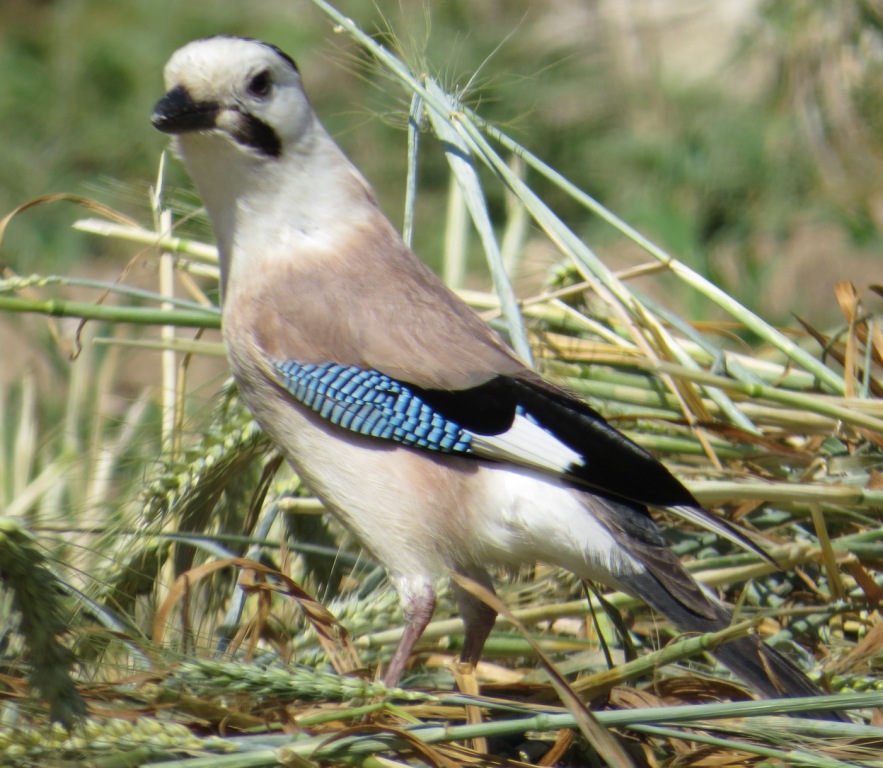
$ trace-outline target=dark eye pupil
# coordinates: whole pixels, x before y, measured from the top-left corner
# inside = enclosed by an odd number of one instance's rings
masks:
[[[255,96],[261,97],[265,96],[269,93],[271,84],[271,78],[268,70],[263,70],[252,78],[248,86],[249,93]]]

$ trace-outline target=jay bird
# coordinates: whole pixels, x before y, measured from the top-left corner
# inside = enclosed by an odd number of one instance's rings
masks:
[[[683,632],[702,633],[724,629],[732,620],[726,609],[697,584],[670,549],[647,507],[667,509],[764,554],[733,527],[703,510],[687,489],[658,461],[610,425],[586,403],[527,368],[500,338],[411,251],[379,208],[373,190],[320,123],[306,95],[294,60],[274,46],[253,39],[221,36],[193,41],[174,53],[164,70],[166,92],[153,109],[152,125],[173,137],[176,149],[205,204],[219,248],[224,338],[233,372],[246,405],[312,491],[385,569],[400,598],[407,625],[383,680],[391,687],[398,682],[411,652],[434,612],[436,579],[454,571],[491,588],[488,565],[514,568],[540,560],[642,598]],[[753,635],[717,647],[715,655],[764,697],[812,695],[820,691],[787,659]],[[456,600],[466,629],[462,660],[477,663],[496,612],[455,584]]]

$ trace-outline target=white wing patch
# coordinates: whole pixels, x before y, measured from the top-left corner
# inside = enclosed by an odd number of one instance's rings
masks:
[[[573,465],[580,466],[584,463],[582,455],[573,450],[559,440],[552,434],[524,415],[517,414],[511,428],[502,434],[490,436],[470,433],[472,448],[475,455],[498,461],[506,461],[523,466],[534,468],[561,474],[568,472]]]

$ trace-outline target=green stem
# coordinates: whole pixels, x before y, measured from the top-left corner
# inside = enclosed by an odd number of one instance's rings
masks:
[[[272,737],[260,736],[230,740],[243,751],[234,755],[218,755],[163,763],[163,768],[177,766],[181,768],[239,768],[298,763],[298,759],[335,760],[407,747],[405,741],[367,735],[345,736],[329,743],[327,734],[310,737]],[[697,720],[816,711],[831,709],[877,707],[883,705],[883,692],[761,701],[735,702],[594,712],[597,721],[608,727],[630,727],[682,722],[695,727]],[[519,717],[470,725],[426,724],[399,726],[412,738],[428,744],[445,743],[484,737],[502,737],[532,730],[547,731],[576,727],[575,717],[568,713],[540,713],[529,717]],[[812,725],[817,733],[836,731],[839,737],[883,738],[883,729],[873,727],[840,723],[825,723],[821,721]],[[845,764],[832,758],[826,762],[814,762],[816,766],[841,767]],[[252,738],[259,748],[252,752],[246,751]]]
[[[0,296],[0,311],[27,313],[36,313],[54,317],[77,317],[88,320],[94,320],[141,325],[174,325],[180,327],[205,328],[220,328],[220,310],[191,311],[177,310],[167,310],[139,307],[121,307],[55,299],[45,300],[35,300],[16,297]]]

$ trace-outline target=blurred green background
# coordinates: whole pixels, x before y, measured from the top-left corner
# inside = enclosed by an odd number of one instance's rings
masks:
[[[773,321],[789,322],[792,310],[823,326],[840,318],[831,289],[836,280],[851,279],[861,288],[881,280],[880,257],[883,76],[883,5],[878,0],[715,2],[640,0],[440,0],[430,3],[340,1],[338,7],[428,67],[451,88],[465,89],[466,100],[639,229]],[[308,0],[174,2],[170,0],[3,0],[0,17],[0,213],[50,191],[88,194],[148,223],[147,191],[166,140],[149,125],[150,108],[161,92],[161,67],[172,52],[189,39],[219,33],[260,36],[294,55],[321,117],[379,191],[386,211],[401,222],[405,165],[404,100],[400,91],[383,80]],[[115,275],[121,267],[120,246],[73,232],[68,226],[81,212],[58,204],[31,211],[12,222],[0,258],[18,272]],[[435,265],[441,256],[448,175],[440,151],[427,140],[421,159],[417,251]],[[642,260],[637,252],[540,183],[539,192],[614,266]],[[530,281],[541,281],[558,258],[543,245],[528,243],[525,271]],[[494,213],[504,216],[503,191],[488,186]],[[680,303],[679,310],[699,320],[707,308]],[[180,168],[172,162],[171,183],[189,186]]]

